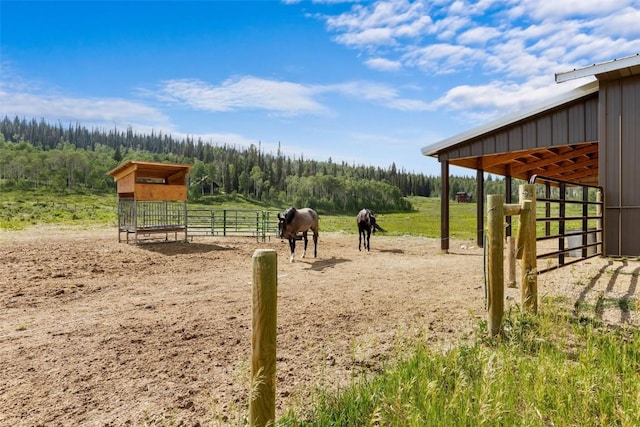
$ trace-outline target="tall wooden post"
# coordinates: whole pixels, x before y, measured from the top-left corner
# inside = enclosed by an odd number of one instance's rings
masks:
[[[518,232],[517,247],[518,258],[522,258],[521,303],[523,308],[537,314],[537,270],[536,247],[536,188],[535,184],[525,184],[519,186],[519,199],[522,209],[520,215],[520,224]]]
[[[441,160],[441,252],[445,253],[449,253],[449,236],[450,232],[449,228],[450,224],[449,211],[449,162],[446,160]]]
[[[249,414],[249,426],[261,427],[275,424],[276,337],[277,317],[277,255],[274,249],[257,249],[252,256],[253,268],[252,310],[253,314],[252,323],[251,380]]]
[[[501,325],[504,309],[504,224],[504,204],[502,195],[487,195],[487,247],[489,263],[488,264],[488,279],[489,279],[487,300],[488,304],[488,328],[491,336],[497,335],[501,330]]]
[[[507,286],[510,288],[516,288],[516,277],[515,254],[515,237],[511,236],[506,237],[507,247],[507,264],[508,268],[507,281]],[[507,218],[511,218],[510,214]]]
[[[476,214],[477,218],[477,228],[476,226],[477,234],[476,243],[478,247],[484,247],[484,232],[483,234],[484,226],[484,173],[482,169],[478,168],[476,177],[477,185],[476,192],[477,210]]]

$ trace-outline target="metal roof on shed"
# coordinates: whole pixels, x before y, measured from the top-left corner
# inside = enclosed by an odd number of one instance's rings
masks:
[[[612,80],[630,76],[640,74],[640,53],[636,55],[618,59],[577,69],[570,71],[555,74],[555,82],[560,83],[574,79],[595,75],[598,80]]]
[[[592,94],[598,92],[599,86],[598,81],[594,81],[562,94],[544,103],[533,107],[527,110],[509,115],[488,123],[427,146],[422,148],[422,154],[426,156],[437,156],[439,152],[448,149],[472,139],[495,131],[502,128],[515,124],[528,118],[545,112]]]
[[[557,74],[555,79],[559,82],[595,75],[596,80],[560,95],[533,108],[504,117],[422,148],[423,155],[435,157],[450,164],[526,180],[532,175],[537,174],[567,181],[595,184],[599,181],[599,127],[601,123],[598,100],[604,87],[611,81],[640,75],[640,54]]]
[[[188,173],[191,167],[190,165],[166,163],[161,163],[138,161],[130,160],[122,164],[107,173],[112,176],[113,176],[116,181],[122,177],[134,171],[135,171],[137,177],[144,178],[163,178],[165,179],[176,175],[177,174],[184,174]]]

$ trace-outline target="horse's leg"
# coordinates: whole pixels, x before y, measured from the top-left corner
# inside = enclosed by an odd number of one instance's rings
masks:
[[[366,241],[366,247],[367,251],[370,251],[370,237],[371,233],[370,229],[367,230]]]
[[[318,233],[317,231],[313,233],[314,247],[314,258],[317,258],[317,249],[318,237]]]
[[[363,234],[363,230],[359,229],[358,231],[359,239],[359,243],[358,248],[360,252],[361,250],[362,238]],[[366,246],[366,242],[365,240],[365,244]]]
[[[305,258],[307,249],[308,241],[307,235],[307,231],[304,231],[303,233],[304,245],[304,249],[303,251],[302,258]]]
[[[295,246],[295,238],[289,238],[290,252],[291,252],[290,257],[290,262],[294,262]]]

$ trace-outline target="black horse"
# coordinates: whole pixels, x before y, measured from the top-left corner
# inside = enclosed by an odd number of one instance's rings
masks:
[[[364,208],[360,211],[357,216],[356,220],[358,228],[359,236],[359,249],[361,252],[362,241],[364,237],[364,246],[367,251],[370,251],[370,237],[371,233],[375,233],[376,229],[384,232],[385,230],[377,224],[374,212],[369,209]]]
[[[291,251],[290,262],[294,262],[295,246],[296,237],[298,232],[302,232],[304,241],[304,250],[301,258],[305,258],[308,243],[307,234],[309,229],[313,232],[314,248],[314,258],[317,257],[318,225],[318,215],[312,208],[307,208],[297,209],[290,206],[282,215],[278,212],[279,225],[278,223],[280,237],[288,239]]]

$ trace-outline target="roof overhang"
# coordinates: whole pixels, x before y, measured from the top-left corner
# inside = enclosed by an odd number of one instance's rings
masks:
[[[108,172],[108,175],[110,175],[117,181],[124,176],[135,172],[136,176],[140,178],[153,178],[170,179],[176,176],[183,176],[189,173],[191,167],[190,165],[166,163],[160,163],[140,161],[131,160],[125,162]]]
[[[593,81],[567,92],[544,103],[533,107],[525,111],[512,114],[459,134],[428,146],[422,148],[422,155],[437,157],[440,152],[472,139],[497,130],[517,123],[531,117],[553,109],[595,93],[599,91],[599,85],[598,81]]]
[[[575,79],[592,76],[596,76],[598,80],[610,80],[640,74],[640,53],[636,55],[610,61],[581,68],[566,72],[555,73],[555,82],[560,83]]]

